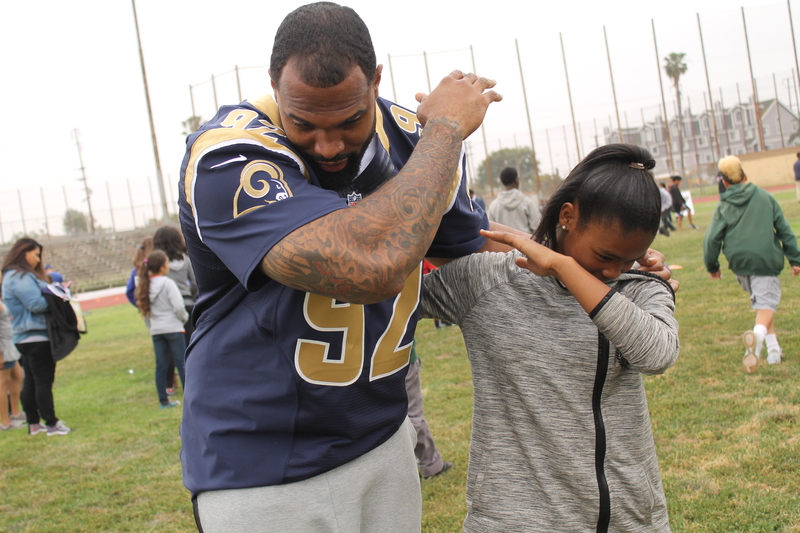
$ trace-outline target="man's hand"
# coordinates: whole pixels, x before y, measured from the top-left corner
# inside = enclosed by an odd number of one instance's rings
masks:
[[[637,261],[640,266],[637,270],[649,272],[657,275],[668,281],[671,279],[671,272],[665,262],[665,256],[659,251],[652,249],[648,249],[647,254],[642,258]]]
[[[669,282],[674,292],[678,291],[680,284],[678,280],[672,279],[671,271],[665,262],[665,256],[659,251],[649,248],[647,254],[642,258],[637,261],[640,265],[638,270],[649,272],[657,275]]]
[[[798,276],[796,275],[800,274],[800,266],[792,266],[792,275],[794,276]]]
[[[710,273],[710,278],[716,280],[721,279],[722,275],[721,276],[721,271],[718,270],[718,271]]]
[[[502,95],[491,89],[496,85],[496,81],[456,70],[446,76],[430,94],[417,93],[416,98],[420,105],[417,110],[417,117],[423,126],[430,122],[440,120],[448,123],[455,127],[462,140],[465,139],[481,125],[488,107],[493,102],[498,102],[502,100]]]

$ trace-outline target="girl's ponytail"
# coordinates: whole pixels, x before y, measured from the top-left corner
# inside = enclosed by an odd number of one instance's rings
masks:
[[[154,250],[148,254],[148,256],[142,260],[142,267],[137,269],[138,277],[138,281],[136,291],[136,303],[141,315],[145,318],[149,318],[151,310],[150,293],[150,277],[158,274],[168,261],[166,254],[160,250]]]

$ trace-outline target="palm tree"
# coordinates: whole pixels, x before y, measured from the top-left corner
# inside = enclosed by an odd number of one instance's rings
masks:
[[[672,81],[675,89],[677,101],[679,128],[678,133],[680,160],[680,164],[681,174],[685,175],[683,149],[683,122],[681,96],[679,81],[681,76],[687,71],[688,66],[683,61],[686,54],[673,52],[664,58],[664,69],[667,75]]]

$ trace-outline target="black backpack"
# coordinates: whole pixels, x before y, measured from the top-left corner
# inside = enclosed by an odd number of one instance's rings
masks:
[[[78,321],[75,311],[70,303],[71,293],[68,289],[59,284],[51,283],[42,292],[48,304],[48,311],[46,315],[46,321],[52,356],[56,362],[66,357],[77,347],[81,334],[78,328]]]

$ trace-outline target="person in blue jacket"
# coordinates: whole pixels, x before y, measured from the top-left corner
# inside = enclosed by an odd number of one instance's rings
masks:
[[[12,340],[21,354],[20,360],[25,373],[21,395],[21,402],[26,415],[30,436],[46,432],[48,436],[65,435],[71,431],[56,415],[52,391],[55,376],[56,364],[52,354],[45,316],[49,306],[41,291],[48,283],[41,258],[43,246],[31,238],[23,237],[12,246],[2,265],[2,298],[12,316]]]

